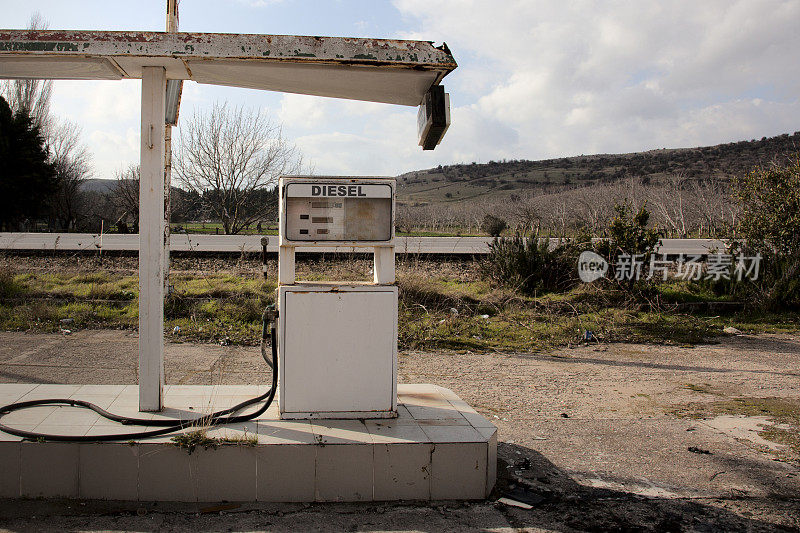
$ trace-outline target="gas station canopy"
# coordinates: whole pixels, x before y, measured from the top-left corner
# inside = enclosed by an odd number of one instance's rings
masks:
[[[94,80],[141,79],[143,67],[164,67],[167,80],[191,80],[199,83],[239,87],[413,106],[419,106],[426,92],[457,66],[446,44],[435,48],[431,42],[387,39],[241,34],[138,32],[51,30],[0,30],[0,79],[31,78]]]

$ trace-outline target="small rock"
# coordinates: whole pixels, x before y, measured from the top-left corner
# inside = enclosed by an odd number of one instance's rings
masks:
[[[723,332],[728,334],[737,335],[741,335],[743,331],[737,330],[739,329],[730,326],[723,328]]]
[[[74,322],[74,319],[72,318],[65,318],[60,320],[60,322],[63,324],[69,324]]]
[[[693,453],[700,454],[704,454],[711,455],[711,451],[697,447],[691,446],[693,447],[688,447],[687,450]]]
[[[526,457],[515,463],[515,466],[521,470],[526,470],[530,469],[532,465],[530,459]]]

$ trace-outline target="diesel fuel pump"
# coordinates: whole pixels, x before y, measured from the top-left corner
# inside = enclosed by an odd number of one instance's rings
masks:
[[[280,208],[279,213],[279,283],[277,299],[279,314],[279,403],[281,419],[328,418],[391,418],[397,415],[397,292],[394,267],[394,208],[395,180],[391,178],[286,176],[279,179]],[[335,281],[331,282],[296,281],[295,276],[295,248],[300,247],[332,247],[374,252],[374,279],[370,282]]]

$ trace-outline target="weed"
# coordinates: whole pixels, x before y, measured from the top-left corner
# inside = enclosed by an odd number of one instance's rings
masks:
[[[6,298],[15,297],[24,292],[25,288],[15,277],[15,273],[14,268],[7,264],[0,265],[0,298]]]

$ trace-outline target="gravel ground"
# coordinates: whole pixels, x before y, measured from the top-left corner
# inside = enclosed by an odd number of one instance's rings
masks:
[[[234,530],[517,531],[649,530],[656,531],[800,531],[800,462],[792,449],[764,440],[754,431],[772,423],[769,411],[761,417],[721,417],[712,407],[730,398],[770,398],[800,407],[800,335],[764,335],[725,337],[720,344],[693,347],[617,344],[560,349],[546,354],[401,353],[400,382],[433,383],[452,389],[499,427],[500,474],[496,496],[485,502],[440,502],[415,504],[257,505],[223,506],[60,501],[0,500],[0,527],[9,530]],[[0,332],[0,383],[21,382],[83,383],[135,383],[138,339],[130,331],[79,331],[70,336]],[[169,383],[266,383],[268,378],[255,348],[188,344],[168,344],[165,367]],[[535,503],[531,511],[494,503],[501,491]],[[708,409],[707,418],[696,419],[677,415],[688,406]]]

